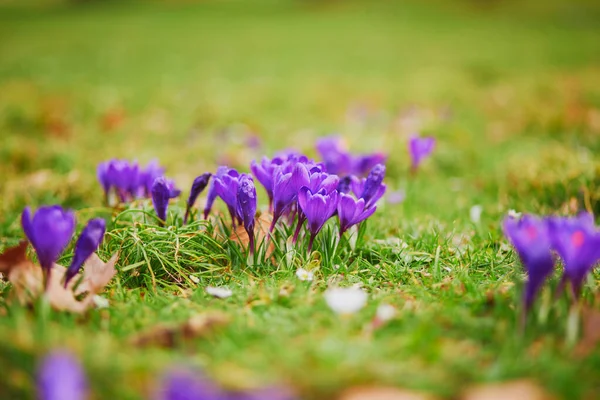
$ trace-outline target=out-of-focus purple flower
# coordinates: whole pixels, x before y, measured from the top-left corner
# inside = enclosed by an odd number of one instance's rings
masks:
[[[515,248],[527,273],[528,277],[524,294],[524,306],[526,313],[531,307],[536,295],[548,277],[552,272],[554,266],[554,262],[551,251],[552,246],[549,225],[547,221],[530,215],[526,215],[519,219],[506,217],[503,223],[503,228],[504,232]]]
[[[145,197],[151,197],[152,186],[157,177],[161,177],[165,175],[165,169],[159,165],[158,161],[152,159],[141,172],[140,177],[141,191]]]
[[[21,220],[23,230],[28,239],[36,251],[40,264],[43,269],[45,274],[49,274],[54,263],[67,246],[72,238],[75,228],[75,216],[73,212],[69,210],[65,210],[56,204],[55,206],[45,206],[41,207],[37,210],[32,219],[30,207],[26,207],[22,213]]]
[[[352,156],[346,149],[341,138],[336,136],[329,137],[324,137],[317,140],[316,145],[317,152],[319,153],[325,165],[327,171],[334,174],[343,175],[353,173],[354,160]]]
[[[275,173],[279,167],[283,164],[283,158],[276,157],[271,160],[264,156],[259,165],[254,159],[251,163],[250,167],[253,174],[256,178],[263,186],[267,193],[269,201],[269,208],[272,212],[273,194],[273,188]]]
[[[41,400],[83,400],[87,398],[87,381],[82,367],[79,363],[77,359],[70,354],[62,351],[56,351],[47,355],[43,360],[39,368],[37,376],[37,382],[38,398]]]
[[[549,219],[550,234],[553,247],[560,256],[564,264],[564,273],[561,286],[570,281],[574,296],[579,297],[583,283],[586,277],[600,260],[600,231],[595,227],[593,215],[588,213],[583,213],[578,216],[571,218],[562,218],[558,217]]]
[[[152,202],[157,215],[160,221],[159,225],[163,226],[166,221],[167,217],[167,210],[171,193],[171,189],[168,182],[166,178],[160,177],[156,178],[152,186],[151,194],[152,196]]]
[[[327,193],[325,189],[321,189],[318,193],[313,194],[307,186],[301,188],[298,194],[298,203],[308,222],[308,228],[311,235],[308,248],[309,252],[312,250],[314,239],[328,219],[333,215],[337,208],[338,200],[338,194],[337,190]]]
[[[203,374],[199,374],[188,370],[178,369],[169,372],[162,380],[155,400],[223,400],[227,399],[227,395],[224,391],[211,381],[206,378]]]
[[[341,193],[339,196],[339,201],[337,205],[337,210],[340,226],[340,237],[352,226],[363,221],[372,215],[376,210],[376,206],[365,208],[365,200],[361,198],[357,200],[350,195]]]
[[[379,153],[374,153],[372,154],[359,156],[354,160],[353,173],[358,175],[363,176],[369,173],[373,167],[384,162],[387,158],[385,154]]]
[[[297,399],[290,391],[280,387],[272,387],[270,388],[258,389],[241,392],[232,392],[228,393],[227,400],[292,400]]]
[[[383,196],[386,190],[386,185],[382,183],[385,176],[386,169],[384,165],[378,163],[371,171],[366,179],[359,179],[355,178],[351,183],[352,190],[357,197],[365,200],[365,208],[369,208],[375,205],[378,200]]]
[[[69,282],[78,272],[86,260],[96,251],[103,239],[106,228],[106,222],[100,218],[96,218],[89,220],[76,242],[75,251],[72,261],[65,274],[65,286],[66,288]]]
[[[169,190],[169,198],[174,198],[178,197],[181,193],[181,190],[176,187],[175,184],[174,180],[165,177],[164,179],[165,179],[167,186]]]
[[[430,155],[433,151],[435,147],[435,138],[431,137],[424,137],[412,136],[409,140],[408,144],[410,157],[411,157],[411,169],[414,173],[416,171],[422,161]]]
[[[186,224],[188,220],[190,212],[192,208],[198,197],[201,193],[206,187],[210,181],[211,173],[204,173],[194,179],[187,202],[186,211],[183,223]]]
[[[274,229],[275,225],[284,213],[288,211],[297,198],[300,188],[309,185],[310,179],[308,167],[300,162],[295,163],[291,172],[285,172],[285,168],[281,168],[276,172],[273,189],[273,220],[270,228],[270,232]]]
[[[256,190],[252,178],[248,175],[243,175],[239,181],[239,187],[237,195],[237,212],[249,237],[249,249],[251,254],[254,254],[255,246],[254,235],[255,217],[257,206]]]
[[[401,203],[405,200],[406,196],[406,192],[403,190],[399,190],[391,192],[386,196],[388,204],[397,204]]]
[[[340,193],[349,193],[351,190],[351,185],[354,178],[353,176],[349,175],[340,179],[338,183],[337,191]]]

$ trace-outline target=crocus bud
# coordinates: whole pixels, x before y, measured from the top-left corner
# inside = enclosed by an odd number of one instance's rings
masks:
[[[254,237],[255,216],[257,207],[257,199],[255,186],[251,177],[247,175],[242,175],[239,182],[239,188],[237,194],[237,212],[242,221],[249,238],[250,251],[253,255],[255,246]]]
[[[365,200],[365,207],[368,208],[372,207],[383,195],[387,187],[382,183],[385,176],[386,168],[383,164],[378,164],[373,168],[364,182],[362,193],[359,197]]]
[[[424,159],[428,157],[433,151],[435,147],[435,138],[431,137],[422,137],[414,136],[409,139],[409,152],[411,159],[411,169],[414,174],[418,167]]]
[[[38,398],[41,400],[83,400],[87,398],[87,382],[84,371],[78,361],[71,354],[63,352],[54,352],[44,358],[38,371],[37,378]]]
[[[171,192],[171,189],[165,177],[160,177],[156,178],[152,186],[151,192],[153,205],[155,209],[157,215],[160,220],[159,224],[163,227],[166,220],[167,214],[167,210]]]
[[[200,194],[206,187],[210,181],[211,173],[205,173],[197,177],[196,177],[192,185],[189,197],[187,201],[187,205],[184,220],[184,224],[187,223],[190,211],[197,199]]]
[[[80,235],[76,243],[74,256],[71,263],[66,272],[64,285],[67,287],[68,283],[78,272],[84,263],[98,248],[104,236],[106,228],[106,224],[104,220],[100,218],[90,219]]]
[[[67,246],[71,239],[75,228],[75,216],[73,212],[57,205],[40,207],[32,218],[30,208],[26,207],[23,212],[21,217],[21,221],[24,232],[30,242],[36,251],[40,264],[47,275],[54,263]]]
[[[321,189],[318,193],[313,194],[308,187],[303,187],[298,194],[298,203],[304,214],[308,222],[308,228],[311,235],[308,250],[310,253],[315,238],[327,220],[333,215],[337,208],[338,200],[338,193],[335,189],[331,193],[327,193],[325,189]]]

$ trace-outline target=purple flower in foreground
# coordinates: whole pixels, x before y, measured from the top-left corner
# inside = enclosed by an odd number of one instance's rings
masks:
[[[214,175],[208,190],[207,201],[204,211],[205,218],[207,218],[215,199],[219,197],[225,202],[232,219],[233,226],[236,226],[237,195],[240,175],[238,171],[224,166],[222,166],[217,169],[217,173]]]
[[[175,370],[170,372],[163,378],[156,400],[226,400],[226,393],[203,375],[186,370]]]
[[[67,246],[72,238],[75,228],[75,216],[73,212],[57,205],[55,206],[45,206],[38,208],[32,219],[30,207],[26,207],[22,213],[21,221],[24,232],[29,241],[36,251],[40,264],[46,275],[46,280],[54,263]]]
[[[357,200],[350,195],[341,193],[339,196],[339,201],[337,206],[337,210],[340,226],[340,237],[352,226],[363,221],[372,215],[376,210],[376,206],[365,208],[365,200],[361,198]]]
[[[287,172],[282,168],[276,172],[273,190],[273,220],[270,228],[270,232],[274,229],[275,225],[282,215],[287,212],[294,203],[297,198],[300,188],[309,184],[310,179],[308,167],[302,163],[298,162],[293,167],[292,172]]]
[[[383,164],[377,164],[371,171],[366,179],[358,180],[360,179],[354,179],[351,184],[352,190],[357,197],[365,200],[365,208],[369,208],[375,205],[378,200],[383,196],[386,190],[386,185],[382,183],[385,176],[386,168]]]
[[[534,216],[526,215],[520,219],[516,219],[511,217],[506,217],[503,224],[503,229],[505,234],[509,239],[515,248],[519,256],[528,276],[524,294],[524,307],[526,312],[530,309],[537,294],[548,277],[552,272],[554,266],[554,262],[551,250],[551,239],[549,227],[547,221],[538,218]]]
[[[600,231],[594,226],[594,219],[592,215],[588,213],[583,213],[578,216],[573,218],[550,218],[548,223],[553,247],[558,253],[562,259],[564,264],[564,274],[561,283],[561,288],[567,281],[571,283],[573,293],[576,298],[580,295],[581,288],[586,277],[600,260]]]
[[[55,351],[44,358],[38,371],[37,378],[38,398],[41,400],[84,400],[87,396],[87,381],[83,370],[77,359],[68,353]]]
[[[279,167],[283,164],[283,158],[276,157],[270,160],[264,156],[259,165],[254,159],[251,163],[250,167],[253,174],[266,190],[269,201],[269,209],[272,210],[273,196],[273,188],[275,173]]]
[[[186,224],[188,220],[189,214],[193,206],[201,192],[205,189],[209,182],[212,174],[210,173],[204,173],[194,179],[187,202],[186,211],[183,223]]]
[[[106,224],[104,220],[100,218],[90,219],[85,227],[79,237],[76,243],[74,256],[71,263],[66,272],[64,284],[66,288],[69,282],[78,272],[84,263],[98,248],[104,236],[106,228]]]
[[[337,190],[327,193],[325,189],[321,189],[318,193],[313,194],[308,187],[303,187],[298,194],[298,203],[308,222],[308,228],[311,234],[308,247],[309,253],[312,249],[314,239],[325,223],[336,211],[338,202],[338,194]]]
[[[254,233],[255,217],[257,206],[256,190],[252,178],[247,175],[243,175],[240,179],[238,192],[237,195],[237,212],[242,221],[249,238],[249,250],[251,254],[254,254],[255,248]]]
[[[431,137],[424,137],[412,136],[409,140],[409,145],[408,143],[410,158],[411,156],[411,169],[414,173],[422,161],[426,158],[433,152],[435,145],[435,138]]]
[[[160,220],[159,225],[163,226],[166,221],[167,215],[167,210],[171,192],[171,189],[167,180],[163,177],[158,177],[160,178],[156,178],[152,186],[151,194],[152,196],[152,201],[155,211],[157,215]]]

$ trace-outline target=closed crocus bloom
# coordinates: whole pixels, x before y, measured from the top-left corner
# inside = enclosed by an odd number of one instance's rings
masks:
[[[600,259],[600,231],[594,226],[594,219],[592,215],[588,213],[583,213],[578,216],[573,218],[553,218],[549,219],[550,232],[552,241],[553,248],[557,251],[564,263],[564,272],[562,284],[570,281],[573,292],[576,298],[580,295],[581,288],[586,277],[589,274]]]
[[[165,174],[165,169],[159,165],[158,161],[152,159],[140,173],[141,189],[144,193],[146,197],[151,197],[151,192],[154,181]]]
[[[530,309],[536,295],[548,277],[552,272],[554,265],[554,260],[551,251],[551,239],[549,225],[546,220],[540,219],[534,216],[526,215],[519,219],[506,217],[503,224],[504,233],[514,246],[519,256],[525,270],[528,276],[524,294],[524,302],[525,312]]]
[[[37,379],[38,397],[41,400],[83,400],[87,398],[87,381],[83,370],[77,359],[67,352],[57,351],[46,356],[42,362],[38,371]]]
[[[160,220],[159,224],[163,227],[167,216],[167,210],[171,192],[168,182],[165,177],[159,177],[153,182],[151,193],[153,206],[157,215]]]
[[[237,212],[249,237],[249,249],[253,255],[255,247],[254,234],[255,216],[257,208],[257,203],[256,190],[252,178],[247,175],[243,175],[240,179],[238,192],[237,195]]]
[[[204,211],[204,218],[206,219],[212,208],[212,206],[217,197],[220,197],[226,204],[232,218],[232,222],[235,227],[235,223],[237,202],[237,192],[240,174],[235,169],[231,169],[225,166],[220,166],[211,181],[208,191],[206,205]]]
[[[363,221],[372,215],[376,210],[376,205],[365,210],[365,203],[364,199],[355,199],[350,195],[341,193],[339,196],[339,201],[337,206],[337,210],[340,226],[340,237],[352,226]]]
[[[24,232],[30,242],[36,251],[40,264],[47,275],[54,263],[67,246],[72,238],[75,228],[75,216],[73,212],[57,205],[55,206],[47,206],[41,207],[37,210],[32,219],[30,207],[26,207],[23,212],[21,217],[21,221]]]
[[[290,208],[297,198],[300,188],[309,184],[310,180],[308,167],[302,163],[298,162],[294,166],[291,172],[285,173],[281,170],[277,172],[274,183],[273,198],[273,219],[270,230],[274,229],[275,225],[281,216]]]
[[[264,156],[260,163],[260,164],[253,160],[250,167],[253,175],[262,185],[265,189],[267,193],[269,200],[269,209],[272,210],[273,194],[273,188],[275,173],[278,168],[282,165],[283,159],[276,157],[271,160]]]
[[[422,161],[430,155],[433,151],[435,147],[435,139],[432,137],[424,137],[412,136],[409,140],[408,146],[411,159],[411,170],[415,172]]]
[[[351,184],[352,190],[356,195],[356,196],[365,200],[365,208],[370,208],[375,205],[378,200],[383,196],[386,190],[386,185],[382,183],[385,176],[386,169],[384,165],[378,163],[371,171],[366,179],[362,179],[354,178]]]
[[[193,182],[187,202],[186,211],[183,223],[186,224],[188,220],[189,214],[192,208],[198,197],[201,193],[206,187],[210,181],[211,173],[205,173],[195,178],[194,182]]]
[[[298,203],[308,222],[308,228],[311,235],[308,250],[311,252],[314,239],[328,219],[333,215],[337,208],[338,200],[338,192],[335,190],[328,194],[325,189],[321,189],[318,193],[313,194],[308,187],[303,187],[298,194]]]
[[[106,228],[106,224],[104,220],[100,218],[96,218],[89,221],[81,233],[76,243],[74,256],[71,263],[66,272],[64,284],[66,288],[69,282],[78,272],[86,260],[96,251],[103,239]]]

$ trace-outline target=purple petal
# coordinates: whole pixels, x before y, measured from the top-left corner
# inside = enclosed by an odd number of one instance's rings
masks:
[[[46,356],[42,362],[38,371],[37,378],[38,396],[40,400],[83,400],[87,398],[87,381],[83,370],[80,364],[73,356],[68,353],[60,352],[55,352]]]
[[[66,272],[65,277],[65,288],[68,283],[77,273],[86,260],[96,251],[104,237],[106,226],[106,222],[100,218],[94,218],[96,219],[91,219],[83,230],[76,243],[74,256],[71,263]]]

